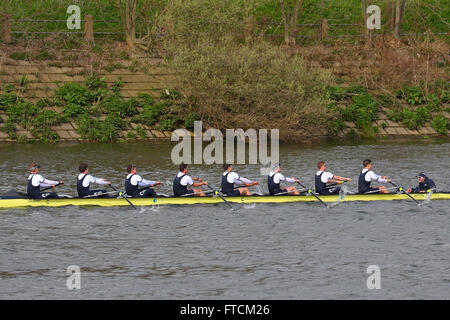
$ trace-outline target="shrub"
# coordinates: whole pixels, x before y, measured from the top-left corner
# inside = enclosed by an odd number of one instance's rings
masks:
[[[86,87],[91,90],[96,90],[107,87],[105,77],[100,78],[97,74],[92,74],[94,75],[89,76],[87,81],[86,82]]]
[[[14,52],[16,53],[11,53],[9,57],[12,59],[17,60],[27,60],[29,57],[28,53],[24,52]]]
[[[371,125],[373,121],[377,120],[377,114],[379,107],[378,103],[371,95],[367,94],[362,94],[352,97],[352,103],[348,107],[342,110],[342,116],[344,120],[354,122],[358,128],[363,128]]]
[[[8,106],[23,102],[23,98],[20,97],[13,93],[7,93],[5,94],[0,94],[0,109],[6,109]]]
[[[200,116],[196,113],[195,112],[192,112],[188,113],[185,119],[185,120],[184,124],[185,128],[189,129],[193,129],[194,127],[194,122],[200,120]]]
[[[197,113],[213,127],[248,127],[284,128],[281,132],[282,138],[288,139],[297,134],[299,127],[325,124],[328,117],[328,96],[326,90],[331,78],[329,73],[310,68],[299,55],[290,55],[263,41],[247,44],[235,43],[230,37],[224,37],[218,43],[206,38],[199,39],[195,47],[179,45],[171,50],[172,56],[169,62],[171,68],[177,71],[176,87],[182,87],[187,96],[186,101],[188,105],[198,105]]]
[[[60,103],[65,105],[67,104],[71,104],[80,106],[85,107],[94,101],[94,97],[90,91],[86,87],[81,85],[77,83],[67,83],[61,87],[56,90],[55,94],[54,99],[56,103]]]
[[[402,99],[409,103],[411,105],[418,105],[423,104],[426,100],[421,88],[413,86],[403,86],[403,88],[397,91],[397,97]]]
[[[8,134],[9,139],[13,140],[17,138],[16,131],[17,131],[16,126],[12,121],[8,120],[3,126],[0,130]]]
[[[145,130],[140,126],[139,125],[136,129],[136,131],[139,135],[140,137],[144,139],[147,138],[147,134]]]
[[[6,93],[11,93],[15,91],[16,91],[16,87],[12,84],[7,84],[3,87],[3,91]]]
[[[437,131],[435,132],[437,132],[442,135],[447,135],[447,133],[450,128],[450,123],[448,119],[445,116],[441,115],[437,115],[431,122],[431,127]]]
[[[101,105],[104,110],[109,114],[113,114],[122,117],[130,117],[138,114],[137,107],[141,106],[138,100],[134,98],[132,98],[126,101],[121,98],[121,97],[117,95],[113,95],[108,97],[103,101]]]
[[[160,103],[159,103],[155,105],[144,105],[143,107],[143,111],[138,115],[133,118],[133,121],[139,123],[151,126],[152,125],[153,125],[158,121],[160,116],[164,114],[165,110],[165,108],[164,104]]]
[[[337,136],[341,131],[347,127],[342,119],[333,117],[334,118],[329,118],[327,126],[327,130],[329,135],[332,136]]]

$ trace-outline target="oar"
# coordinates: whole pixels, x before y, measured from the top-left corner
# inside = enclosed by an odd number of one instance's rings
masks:
[[[59,181],[58,183],[50,187],[45,188],[39,191],[41,192],[51,189],[57,186],[61,185],[61,184]]]
[[[81,198],[93,198],[101,196],[110,194],[114,194],[118,192],[116,191],[112,191],[114,192],[107,192],[96,194],[85,196]]]
[[[131,201],[127,199],[128,198],[124,196],[122,192],[120,192],[119,193],[117,189],[110,184],[108,185],[115,191],[118,192],[118,193],[120,197],[121,196],[124,199],[135,209],[137,209],[131,202]]]
[[[328,208],[329,206],[325,203],[311,190],[310,190],[303,185],[302,183],[298,182],[297,182],[301,187],[308,190],[308,191],[312,191],[310,193],[318,200],[326,207]]]
[[[203,191],[194,193],[190,193],[179,196],[181,197],[188,197],[194,195],[203,193],[208,194],[215,192],[214,190],[210,191]]]
[[[421,204],[409,194],[410,193],[406,191],[402,188],[404,187],[399,187],[399,186],[392,182],[390,182],[390,184],[397,188],[397,189],[405,194],[415,202],[419,205]]]
[[[230,205],[230,204],[223,196],[221,192],[213,189],[210,185],[207,185],[209,189],[210,187],[211,191],[213,191],[215,195],[219,195],[224,202],[232,209],[234,208]]]

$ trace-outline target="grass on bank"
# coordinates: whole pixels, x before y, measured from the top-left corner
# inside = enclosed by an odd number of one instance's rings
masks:
[[[99,32],[122,32],[121,24],[102,21],[119,21],[120,17],[118,11],[112,4],[111,0],[38,0],[1,0],[0,5],[0,12],[12,14],[13,19],[65,20],[69,16],[66,9],[71,5],[79,5],[82,17],[88,14],[94,15],[95,25],[95,30]],[[362,23],[361,0],[303,0],[299,14],[298,23],[303,24],[318,24],[322,18],[328,19],[330,23],[335,24]],[[210,0],[205,8],[211,13],[208,23],[222,24],[232,29],[234,24],[230,21],[217,19],[214,14],[214,10],[218,4],[226,2],[228,6],[238,8],[245,18],[249,15],[254,17],[254,21],[260,24],[263,30],[258,30],[268,34],[282,34],[281,14],[278,0],[236,0],[230,1]],[[450,15],[450,9],[446,0],[408,0],[403,27],[405,33],[442,32],[448,32],[448,23]],[[170,0],[140,0],[138,4],[139,20],[146,21],[153,21],[163,14],[167,6],[173,6],[176,1]],[[15,21],[12,28],[17,31],[43,31],[47,32],[67,30],[65,22],[46,22],[36,23],[28,21]],[[380,0],[375,3],[381,7],[382,13],[382,29],[376,33],[389,33],[392,26],[392,0]],[[329,31],[330,35],[337,35],[344,34],[359,35],[361,29],[348,26],[333,26]],[[182,23],[198,24],[199,20],[194,11],[194,15],[187,15],[183,17]],[[138,33],[145,34],[151,27],[151,23],[138,23]],[[299,30],[300,34],[307,35],[314,35],[317,31],[308,26]]]

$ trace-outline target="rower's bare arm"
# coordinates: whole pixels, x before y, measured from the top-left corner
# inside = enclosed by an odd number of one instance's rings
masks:
[[[338,176],[335,175],[333,178],[333,179],[343,181],[352,181],[352,180],[351,178],[347,178]]]

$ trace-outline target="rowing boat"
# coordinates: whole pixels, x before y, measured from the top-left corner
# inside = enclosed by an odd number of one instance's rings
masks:
[[[36,207],[53,207],[76,206],[93,206],[106,207],[129,206],[129,204],[124,198],[105,198],[99,199],[91,198],[87,199],[73,198],[66,198],[62,199],[42,199],[38,200],[20,199],[0,199],[0,209],[11,208]],[[135,206],[179,205],[212,204],[224,203],[222,199],[216,196],[210,196],[208,197],[169,197],[147,198],[130,198]],[[233,203],[249,204],[258,203],[283,203],[306,202],[315,202],[319,201],[313,196],[309,195],[299,195],[301,196],[289,195],[272,196],[266,195],[253,195],[255,196],[230,197],[226,197],[227,201]],[[332,202],[341,201],[345,202],[352,201],[381,201],[404,200],[412,200],[405,194],[401,194],[394,193],[390,194],[355,194],[343,196],[329,195],[319,197],[323,202]],[[415,200],[422,201],[427,199],[436,200],[450,200],[450,193],[439,192],[431,195],[427,194],[410,194]]]

